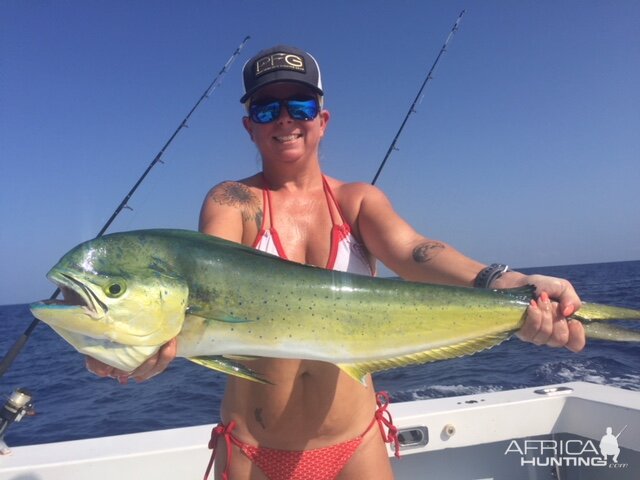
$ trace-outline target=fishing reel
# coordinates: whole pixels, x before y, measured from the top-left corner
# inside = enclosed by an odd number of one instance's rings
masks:
[[[0,455],[6,455],[11,453],[10,449],[3,440],[4,435],[9,426],[14,422],[18,422],[26,415],[33,415],[35,412],[33,406],[31,394],[26,389],[18,388],[11,395],[0,411]]]

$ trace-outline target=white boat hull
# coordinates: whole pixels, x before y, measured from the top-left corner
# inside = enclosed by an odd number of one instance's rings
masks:
[[[402,432],[405,443],[400,460],[391,459],[397,480],[432,478],[441,480],[520,479],[640,479],[640,393],[601,385],[575,382],[562,385],[393,404],[390,408],[395,423]],[[0,480],[126,480],[201,479],[211,453],[207,446],[213,425],[192,427],[13,448],[12,456],[0,456]],[[621,450],[617,463],[593,452],[609,426],[615,434],[626,425],[626,430],[616,439]]]

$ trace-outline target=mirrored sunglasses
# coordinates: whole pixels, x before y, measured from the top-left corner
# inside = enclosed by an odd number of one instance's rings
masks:
[[[293,98],[282,100],[271,99],[252,103],[249,108],[249,115],[252,121],[259,124],[266,124],[277,120],[280,116],[282,105],[285,105],[288,113],[291,118],[298,120],[309,121],[314,119],[319,114],[319,105],[316,98],[308,97],[302,98]]]

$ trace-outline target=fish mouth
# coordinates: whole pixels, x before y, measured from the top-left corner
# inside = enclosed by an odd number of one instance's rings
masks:
[[[52,272],[47,276],[51,281],[56,284],[63,296],[63,300],[57,299],[51,299],[40,302],[44,305],[69,309],[80,309],[89,316],[95,319],[99,319],[105,316],[108,312],[108,308],[91,289],[82,282],[78,280],[71,275],[61,272]]]

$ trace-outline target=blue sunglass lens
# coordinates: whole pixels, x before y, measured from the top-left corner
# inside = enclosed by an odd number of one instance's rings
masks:
[[[318,112],[318,104],[315,99],[301,100],[296,100],[295,99],[287,101],[287,108],[289,113],[292,118],[299,120],[312,120],[317,116]]]
[[[278,101],[269,101],[262,103],[255,103],[250,106],[250,117],[254,122],[262,124],[273,122],[279,117],[282,105],[284,103],[290,116],[296,120],[304,120],[306,121],[314,119],[318,114],[319,106],[316,99],[311,98],[309,99],[293,99]]]
[[[257,123],[267,123],[271,122],[275,120],[279,117],[281,107],[280,102],[276,101],[262,104],[252,104],[250,108],[250,115],[253,121]]]

